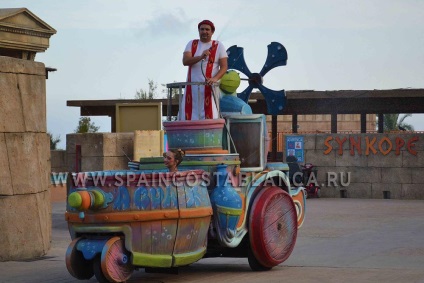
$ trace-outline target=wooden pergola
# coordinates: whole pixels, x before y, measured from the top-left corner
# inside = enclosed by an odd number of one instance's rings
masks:
[[[378,132],[383,133],[384,114],[405,113],[424,113],[424,89],[391,89],[389,90],[348,90],[326,91],[302,90],[286,91],[287,101],[281,115],[292,115],[292,129],[293,133],[297,133],[298,115],[327,114],[331,115],[331,133],[337,133],[337,114],[360,114],[361,133],[366,133],[366,114],[376,114],[378,117]],[[76,107],[80,107],[80,116],[107,116],[111,117],[111,131],[115,132],[116,119],[115,114],[116,108],[116,104],[127,103],[139,103],[141,100],[131,99],[122,99],[118,100],[71,100],[67,101],[67,106]],[[267,110],[266,103],[261,93],[252,93],[249,100],[253,113],[260,113],[267,114]],[[162,102],[162,113],[167,113],[176,116],[178,112],[178,99],[170,99],[171,103],[168,107],[168,99],[152,99],[150,100],[143,100],[143,103],[154,102]],[[277,132],[277,115],[272,115],[272,139],[276,138]],[[276,145],[273,144],[273,154],[276,154]]]
[[[293,132],[297,132],[297,115],[320,114],[331,114],[331,133],[337,133],[337,114],[361,114],[361,132],[366,133],[366,114],[378,114],[378,132],[383,132],[383,114],[400,113],[424,113],[424,89],[393,89],[391,90],[349,90],[327,91],[300,90],[296,91],[286,91],[287,101],[286,107],[283,110],[282,115],[292,115]],[[67,106],[76,107],[80,107],[80,116],[107,116],[111,117],[111,126],[112,132],[115,132],[115,105],[121,103],[139,103],[141,100],[129,99],[121,99],[117,100],[67,100]],[[263,97],[260,93],[252,93],[249,103],[252,108],[253,113],[262,113],[266,114],[267,110],[265,101]],[[167,99],[152,99],[150,100],[143,100],[144,103],[153,102],[162,102],[163,108],[163,113],[167,113]],[[172,99],[171,111],[171,115],[176,116],[178,112],[178,103],[177,99]]]

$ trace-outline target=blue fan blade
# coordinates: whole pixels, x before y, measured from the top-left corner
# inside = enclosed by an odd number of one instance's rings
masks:
[[[237,47],[237,45],[234,45],[227,49],[228,59],[228,69],[234,69],[239,71],[246,75],[248,77],[250,77],[251,73],[247,66],[244,57],[243,47]]]
[[[286,65],[288,57],[287,52],[285,48],[282,44],[276,42],[272,42],[272,43],[268,45],[268,53],[266,61],[262,69],[259,74],[263,77],[267,72],[276,67]]]
[[[244,102],[248,103],[248,100],[251,94],[253,88],[250,84],[245,90],[240,93],[237,94],[238,98],[242,99]]]
[[[265,98],[267,106],[268,115],[277,115],[282,114],[284,108],[286,104],[286,97],[285,92],[286,91],[282,90],[277,91],[269,89],[262,85],[259,85],[258,87],[262,94]]]

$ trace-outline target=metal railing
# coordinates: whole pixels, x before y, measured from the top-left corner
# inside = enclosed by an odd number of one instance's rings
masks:
[[[186,86],[190,85],[199,87],[202,86],[206,85],[206,82],[176,82],[172,83],[166,84],[168,91],[167,97],[168,101],[167,110],[167,120],[171,122],[172,114],[172,100],[176,98],[178,99],[179,110],[180,109],[181,109],[183,94],[183,90]],[[213,91],[214,99],[216,102],[216,106],[219,113],[219,94],[217,95],[215,91]],[[211,86],[215,87],[219,86],[219,83],[215,83]],[[172,98],[173,94],[177,95],[179,97],[176,97]],[[173,89],[178,89],[178,92],[174,92]],[[198,91],[199,96],[202,92]],[[199,98],[197,102],[201,101]],[[202,107],[199,104],[198,107]],[[178,114],[181,115],[181,113]]]

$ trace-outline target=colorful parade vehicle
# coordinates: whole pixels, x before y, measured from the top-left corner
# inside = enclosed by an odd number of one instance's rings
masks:
[[[90,279],[94,274],[99,282],[123,282],[129,279],[134,270],[143,269],[147,272],[168,272],[182,266],[186,266],[206,257],[233,257],[246,258],[252,270],[259,271],[269,270],[285,261],[290,255],[295,245],[298,229],[303,223],[305,215],[305,193],[303,187],[293,187],[289,181],[287,164],[279,162],[267,163],[268,139],[265,115],[252,113],[247,103],[236,96],[226,95],[220,101],[220,118],[194,121],[163,121],[169,148],[183,148],[186,154],[177,172],[168,172],[161,157],[148,157],[129,163],[131,169],[119,171],[103,171],[74,173],[68,178],[66,218],[72,240],[66,252],[66,265],[70,274],[78,279]],[[223,78],[221,82],[225,91],[231,93],[233,84]],[[180,88],[187,83],[174,83],[167,87]]]

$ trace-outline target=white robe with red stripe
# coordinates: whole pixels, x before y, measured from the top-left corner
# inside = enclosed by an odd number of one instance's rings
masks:
[[[187,45],[184,52],[192,52],[194,47],[195,51],[193,57],[201,55],[204,50],[212,48],[212,43],[217,44],[216,51],[204,60],[203,63],[200,61],[189,67],[189,73],[188,71],[187,81],[196,82],[205,82],[204,74],[208,77],[214,77],[219,70],[219,59],[228,57],[225,48],[222,43],[217,41],[212,41],[208,43],[204,43],[199,40],[192,40]],[[179,120],[188,120],[211,119],[218,118],[218,110],[213,97],[210,97],[211,100],[212,112],[205,111],[205,106],[206,108],[210,100],[207,98],[205,99],[205,86],[203,85],[198,86],[194,84],[191,88],[191,96],[186,97],[188,92],[187,87],[182,100],[180,111],[178,117]],[[216,87],[212,91],[212,96],[214,93],[218,103],[219,101],[220,89]],[[215,54],[213,62],[208,67],[209,57],[213,58]],[[203,74],[201,68],[201,67],[203,67]],[[190,103],[191,105],[185,106]]]

